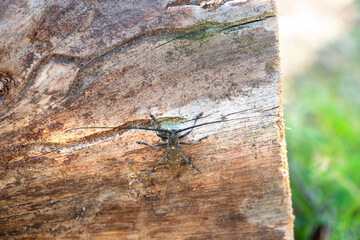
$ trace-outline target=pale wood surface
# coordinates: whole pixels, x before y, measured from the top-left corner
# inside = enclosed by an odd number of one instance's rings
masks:
[[[282,118],[276,116],[281,115],[281,86],[280,81],[275,4],[269,0],[227,1],[83,1],[66,1],[22,1],[1,3],[0,72],[12,78],[7,91],[1,91],[0,134],[0,236],[6,238],[79,239],[293,239],[293,224]],[[157,115],[164,124],[164,120],[192,120],[200,111],[205,113],[199,123],[218,120],[227,114],[227,119],[242,118],[234,121],[196,128],[185,140],[190,141],[209,135],[209,138],[195,145],[183,147],[183,152],[203,173],[184,165],[178,174],[171,173],[163,163],[151,177],[145,176],[164,155],[164,149],[137,145],[137,140],[154,144],[160,141],[153,132],[120,130],[81,130],[65,132],[69,128],[87,126],[151,125],[150,113]],[[181,126],[190,126],[188,121]]]

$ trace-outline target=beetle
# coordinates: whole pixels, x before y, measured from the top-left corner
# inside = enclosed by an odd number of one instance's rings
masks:
[[[203,116],[202,112],[195,117],[193,126],[181,129],[173,129],[169,130],[165,129],[157,129],[157,123],[156,119],[151,113],[150,116],[154,123],[154,128],[136,127],[86,127],[74,128],[67,130],[86,129],[103,128],[120,129],[133,129],[142,130],[155,131],[157,136],[166,142],[153,145],[143,142],[136,142],[139,144],[154,147],[166,146],[166,153],[148,175],[149,176],[156,171],[158,166],[163,162],[166,157],[167,161],[167,164],[170,171],[175,172],[179,170],[182,164],[182,160],[199,172],[201,171],[196,167],[182,154],[181,149],[181,145],[192,145],[197,143],[209,137],[207,136],[203,137],[196,141],[189,143],[180,141],[180,139],[186,136],[191,133],[194,128],[210,124],[219,123],[227,120],[221,120],[210,122],[200,124],[196,125],[197,120]],[[182,134],[179,133],[186,131],[188,131]]]
[[[191,163],[181,152],[181,145],[191,145],[201,141],[209,137],[206,136],[194,142],[190,143],[180,141],[180,139],[190,134],[193,129],[196,125],[197,120],[204,114],[202,112],[195,117],[194,124],[186,133],[179,135],[180,132],[184,131],[190,128],[181,129],[177,130],[176,129],[166,130],[159,129],[155,134],[166,142],[154,145],[142,142],[138,142],[136,143],[154,147],[162,146],[166,146],[166,155],[162,158],[148,175],[149,177],[163,161],[166,157],[168,167],[170,171],[175,172],[179,170],[183,159],[186,163],[199,172],[201,171]],[[157,129],[157,122],[154,116],[150,114],[151,119],[154,121],[154,129]],[[167,135],[163,135],[158,133],[158,131],[162,131],[169,134]]]
[[[203,116],[203,113],[198,114],[195,118],[192,126],[180,129],[173,129],[169,130],[165,129],[157,129],[157,123],[156,119],[151,113],[150,116],[154,123],[154,128],[136,127],[85,127],[73,128],[66,131],[81,129],[95,129],[99,128],[104,129],[129,129],[140,130],[155,131],[157,136],[166,142],[153,145],[143,142],[137,142],[137,144],[140,144],[153,147],[166,146],[166,153],[148,175],[149,176],[156,171],[158,166],[167,158],[167,164],[170,171],[175,172],[179,170],[183,159],[186,163],[199,172],[201,171],[196,167],[182,154],[181,149],[181,145],[192,145],[197,143],[209,137],[207,136],[203,137],[196,141],[189,143],[180,141],[180,139],[186,136],[191,133],[194,128],[210,124],[232,121],[237,120],[246,119],[250,117],[230,119],[225,119],[225,117],[234,114],[239,113],[244,111],[240,111],[225,115],[221,120],[209,122],[204,123],[196,125],[197,120]],[[269,116],[282,117],[277,115],[264,115],[262,116],[252,116],[255,117],[262,117]],[[182,134],[179,133],[186,131],[188,131]]]

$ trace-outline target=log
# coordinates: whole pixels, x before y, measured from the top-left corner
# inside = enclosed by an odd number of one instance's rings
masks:
[[[0,3],[1,14],[0,113],[0,237],[15,239],[277,239],[293,239],[293,220],[283,126],[276,15],[274,2],[270,0],[209,0],[95,1],[7,1]],[[188,143],[209,135],[208,138],[196,144],[182,147],[182,152],[201,172],[184,163],[178,172],[172,173],[164,162],[151,176],[146,176],[165,154],[165,148],[139,145],[138,141],[156,144],[162,141],[153,131],[122,129],[87,129],[67,130],[78,127],[117,126],[134,126],[152,128],[154,123],[149,114],[156,115],[160,128],[182,128],[192,126],[195,115],[204,112],[197,124],[220,120],[224,121],[197,127],[183,140]]]

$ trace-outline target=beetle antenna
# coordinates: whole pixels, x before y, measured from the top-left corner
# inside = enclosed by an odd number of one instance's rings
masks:
[[[227,122],[232,121],[245,119],[255,117],[262,117],[271,116],[278,117],[282,118],[282,116],[276,115],[264,115],[260,116],[254,116],[239,118],[231,119],[227,119],[215,121],[204,123],[189,127],[182,129],[177,130],[175,133],[177,133],[191,129],[202,126],[212,124],[224,122]]]
[[[140,127],[79,127],[77,128],[72,128],[65,131],[66,132],[74,130],[85,129],[130,129],[139,130],[156,131],[170,133],[170,131],[169,130],[161,129],[148,128]]]
[[[230,120],[220,120],[216,121],[210,122],[200,124],[193,126],[182,129],[180,129],[174,132],[177,133],[191,129],[202,126],[206,125],[211,124],[219,123],[228,121]]]

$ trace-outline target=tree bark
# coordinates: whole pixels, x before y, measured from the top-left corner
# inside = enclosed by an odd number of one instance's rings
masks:
[[[0,124],[0,236],[13,238],[70,239],[293,239],[293,222],[283,126],[275,4],[270,0],[243,0],[223,1],[219,0],[127,1],[65,1],[22,1],[1,3]],[[164,163],[150,177],[146,176],[165,154],[165,148],[137,145],[137,141],[153,144],[161,142],[153,131],[118,129],[85,129],[66,131],[70,128],[100,126],[132,126],[153,127],[150,113],[159,118],[160,127],[188,127],[200,111],[205,113],[197,124],[224,119],[228,121],[197,127],[183,141],[190,142],[206,136],[210,136],[199,143],[183,147],[182,152],[202,173],[196,171],[185,163],[177,173],[172,173]]]

